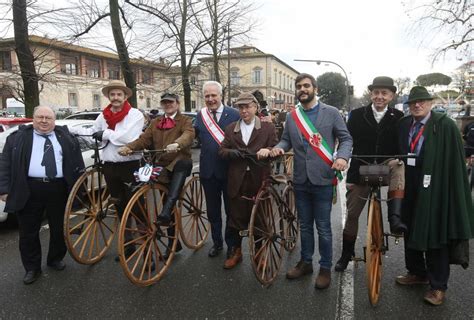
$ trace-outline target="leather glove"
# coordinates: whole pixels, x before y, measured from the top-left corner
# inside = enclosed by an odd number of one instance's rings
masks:
[[[242,159],[244,158],[242,153],[238,150],[234,149],[230,149],[228,155],[229,159],[234,160],[238,159]]]
[[[118,148],[118,154],[122,156],[127,156],[133,153],[133,150],[126,146],[125,146]]]
[[[102,130],[95,132],[92,134],[92,138],[96,139],[98,141],[102,141],[102,139],[104,131]]]
[[[173,143],[166,146],[166,152],[169,153],[174,153],[179,151],[179,144],[177,143]]]

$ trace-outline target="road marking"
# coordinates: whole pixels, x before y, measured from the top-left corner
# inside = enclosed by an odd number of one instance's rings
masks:
[[[354,319],[354,281],[353,283],[354,275],[353,262],[349,262],[347,269],[343,272],[341,272],[339,287],[339,291],[337,297],[337,308],[336,312],[335,319]],[[341,206],[341,214],[342,228],[344,228],[346,217],[346,213],[347,209],[346,204],[346,188],[345,179],[342,182],[338,184],[339,199]]]

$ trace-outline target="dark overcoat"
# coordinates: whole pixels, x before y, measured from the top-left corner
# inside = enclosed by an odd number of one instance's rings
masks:
[[[379,123],[376,122],[371,105],[356,109],[351,111],[347,124],[348,129],[353,139],[353,149],[352,154],[357,155],[396,155],[398,152],[398,136],[397,123],[403,116],[402,112],[391,107],[388,108],[384,116]],[[359,183],[359,169],[361,162],[357,159],[352,159],[350,165],[347,176],[347,183]],[[372,163],[373,159],[366,159],[368,161]]]
[[[7,201],[5,207],[5,212],[15,212],[23,209],[30,195],[28,180],[28,172],[29,168],[33,142],[33,125],[27,125],[25,126],[20,126],[18,130],[8,136],[2,153],[0,156],[0,194],[8,194]],[[54,130],[57,139],[61,147],[63,155],[62,167],[65,180],[69,191],[76,181],[82,173],[84,169],[84,164],[79,144],[76,138],[70,134],[67,126],[56,126]]]

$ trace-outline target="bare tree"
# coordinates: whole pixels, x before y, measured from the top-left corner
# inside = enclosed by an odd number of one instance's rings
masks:
[[[413,0],[404,2],[407,7],[407,13],[414,21],[412,28],[414,32],[425,39],[427,43],[436,43],[436,47],[432,59],[433,62],[444,55],[448,52],[453,50],[462,55],[469,55],[471,52],[471,44],[474,40],[474,5],[472,0]]]
[[[39,105],[39,93],[38,78],[36,72],[33,55],[30,49],[29,38],[27,12],[27,5],[26,0],[15,0],[12,2],[15,45],[15,49],[20,67],[23,84],[23,88],[25,108],[25,112],[26,116],[31,117],[33,114],[33,108]]]

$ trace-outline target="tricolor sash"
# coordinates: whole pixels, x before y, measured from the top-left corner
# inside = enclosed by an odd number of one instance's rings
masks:
[[[319,132],[318,132],[309,118],[303,110],[303,107],[299,104],[295,110],[291,114],[298,128],[308,142],[311,147],[323,160],[326,164],[327,163],[331,168],[333,164],[333,150],[331,149],[326,141]],[[340,180],[342,180],[342,175],[340,171],[335,171],[335,176]],[[337,180],[333,182],[337,183]]]
[[[224,133],[222,129],[220,128],[211,115],[210,112],[206,106],[205,108],[201,109],[201,113],[203,122],[206,128],[216,142],[220,145],[224,139]]]

